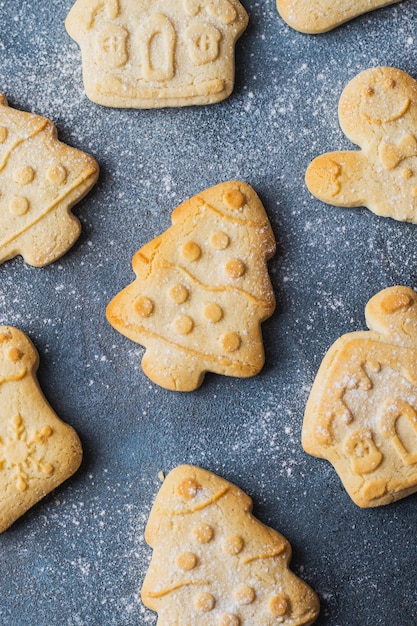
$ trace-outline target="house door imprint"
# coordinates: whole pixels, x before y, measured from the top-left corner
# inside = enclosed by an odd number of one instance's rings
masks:
[[[140,46],[143,77],[146,81],[161,81],[173,79],[174,74],[174,57],[176,41],[177,36],[174,27],[169,19],[164,14],[156,14],[149,17],[141,29],[140,38]]]

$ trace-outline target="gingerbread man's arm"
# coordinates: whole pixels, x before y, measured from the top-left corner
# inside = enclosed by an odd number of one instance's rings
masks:
[[[316,197],[326,203],[338,206],[349,207],[369,206],[369,190],[371,177],[369,161],[362,151],[348,151],[344,152],[334,152],[323,154],[313,160],[306,172],[306,184],[310,192]]]

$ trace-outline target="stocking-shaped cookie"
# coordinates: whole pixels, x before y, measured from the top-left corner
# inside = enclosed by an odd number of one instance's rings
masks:
[[[302,436],[303,448],[312,455],[327,459],[333,464],[350,496],[359,506],[368,507],[389,503],[417,491],[417,294],[410,288],[398,286],[382,290],[368,302],[365,312],[369,331],[354,332],[343,336],[335,342],[326,355],[316,377],[306,409]]]
[[[65,253],[79,236],[81,224],[71,212],[71,207],[89,191],[97,179],[99,166],[92,157],[58,141],[55,125],[47,119],[30,113],[18,111],[8,106],[5,98],[0,93],[0,263],[19,254],[31,265],[42,266],[49,264]]]
[[[366,206],[376,214],[404,221],[417,222],[417,82],[406,73],[391,67],[380,67],[366,70],[353,79],[344,90],[339,103],[339,117],[341,127],[350,140],[361,147],[362,151],[334,152],[322,155],[312,162],[306,173],[306,182],[309,189],[317,198],[330,204],[347,207]]]
[[[185,626],[270,626],[277,624],[285,626],[306,626],[313,623],[318,614],[319,604],[315,593],[288,569],[292,548],[284,537],[252,516],[252,500],[236,486],[203,469],[191,466],[180,466],[173,470],[166,478],[153,506],[145,533],[145,539],[153,549],[152,560],[142,587],[142,599],[145,605],[158,613],[158,626],[178,625]]]
[[[77,0],[66,19],[66,28],[71,37],[80,45],[83,59],[83,77],[87,96],[93,101],[106,106],[117,107],[151,108],[208,104],[218,102],[229,96],[233,89],[234,81],[234,44],[246,27],[248,20],[246,11],[238,0],[131,0]]]
[[[279,12],[283,18],[291,27],[302,32],[312,34],[322,33],[330,30],[333,28],[366,12],[398,2],[400,0],[283,0],[277,0],[277,7]]]
[[[113,299],[107,310],[108,321],[119,331],[131,339],[145,346],[147,350],[142,361],[143,370],[154,382],[168,389],[190,391],[200,386],[206,371],[241,377],[251,376],[259,372],[265,361],[260,327],[260,323],[272,314],[275,303],[266,263],[275,251],[275,241],[266,213],[257,195],[249,185],[241,182],[226,182],[207,190],[180,205],[172,214],[172,227],[139,250],[132,260],[137,279]]]
[[[38,366],[38,354],[29,339],[18,329],[11,327],[0,327],[0,532],[2,532],[39,500],[73,474],[79,467],[82,455],[81,445],[78,436],[72,428],[61,421],[53,411],[45,399],[38,385],[35,374]]]

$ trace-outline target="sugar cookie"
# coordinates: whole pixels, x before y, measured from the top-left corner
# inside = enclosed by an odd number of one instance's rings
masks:
[[[339,118],[341,127],[350,140],[361,147],[361,151],[332,152],[317,157],[310,165],[306,173],[306,185],[313,195],[326,203],[346,207],[365,206],[378,215],[393,218],[397,220],[417,223],[417,82],[403,71],[389,67],[379,67],[363,71],[348,84],[342,94],[339,105]]]
[[[327,353],[317,374],[306,408],[302,434],[303,447],[310,454],[327,459],[333,464],[351,498],[361,507],[370,507],[390,503],[417,491],[417,294],[410,288],[398,286],[385,289],[377,294],[368,302],[365,312],[369,331],[352,332],[339,338]]]
[[[54,489],[75,472],[81,463],[82,451],[79,439],[73,428],[62,422],[53,411],[45,399],[38,385],[35,373],[38,366],[38,354],[33,345],[23,332],[10,326],[2,326],[0,330],[0,532],[4,531],[18,518],[48,493]]]
[[[268,274],[266,262],[275,252],[275,240],[263,206],[253,189],[245,183],[232,181],[215,186],[186,201],[173,211],[171,228],[139,250],[133,258],[133,266],[137,279],[115,297],[107,308],[107,320],[121,333],[147,348],[141,364],[145,374],[160,386],[177,391],[195,390],[201,383],[207,371],[238,377],[253,376],[261,370],[264,360],[260,323],[273,313],[275,305],[274,295]]]
[[[135,0],[77,0],[67,17],[66,28],[71,37],[80,45],[83,59],[83,77],[87,96],[96,103],[112,107],[152,108],[207,104],[219,102],[231,94],[234,84],[234,52],[235,42],[247,26],[248,18],[246,11],[238,0],[150,0],[139,2]]]
[[[27,263],[36,266],[43,266],[51,263],[64,254],[80,235],[80,222],[71,212],[71,208],[84,197],[97,180],[99,167],[91,156],[59,142],[54,124],[47,119],[30,113],[18,111],[8,106],[6,98],[0,94],[0,205],[0,263],[20,254]]]
[[[292,573],[288,566],[291,556],[291,546],[281,534],[263,524],[252,516],[252,500],[235,485],[201,468],[186,465],[175,468],[166,478],[156,498],[145,532],[145,539],[153,549],[152,559],[142,587],[142,598],[145,605],[158,613],[158,624],[192,624],[200,626],[271,626],[276,623],[285,626],[308,626],[314,622],[319,612],[318,598],[309,586]]]
[[[366,12],[392,4],[400,0],[277,0],[277,8],[283,19],[293,28],[299,31],[310,34],[316,34],[328,31]]]

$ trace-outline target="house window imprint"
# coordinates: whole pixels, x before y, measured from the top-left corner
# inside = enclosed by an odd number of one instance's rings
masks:
[[[210,24],[198,23],[189,27],[185,35],[188,47],[188,51],[190,59],[195,65],[203,65],[214,61],[218,58],[220,51],[220,41],[222,36],[220,32],[217,28]]]
[[[124,66],[128,60],[128,52],[127,48],[128,36],[128,32],[125,28],[112,24],[106,24],[105,28],[97,34],[94,56],[95,61],[100,67],[114,69]]]

